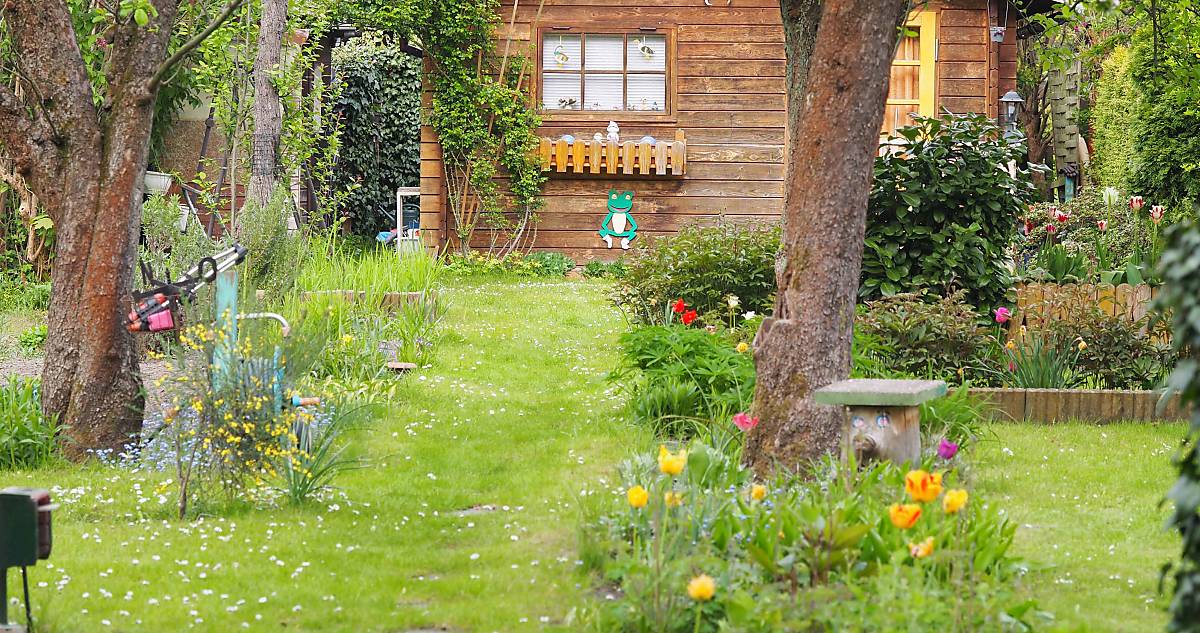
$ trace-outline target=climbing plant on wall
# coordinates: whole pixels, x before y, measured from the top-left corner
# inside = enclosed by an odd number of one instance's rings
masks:
[[[346,212],[355,233],[367,235],[394,227],[395,199],[396,187],[418,187],[420,176],[420,138],[421,60],[376,36],[364,36],[336,49],[334,56],[336,73],[341,83],[340,94],[333,105],[343,127],[336,178],[341,187],[348,189],[356,185],[346,202]]]
[[[472,235],[481,224],[502,233],[505,239],[493,240],[501,255],[518,247],[524,234],[536,219],[544,177],[535,150],[540,141],[534,132],[540,122],[526,90],[533,70],[523,57],[496,50],[495,29],[500,20],[498,0],[422,0],[415,11],[416,34],[431,62],[430,78],[434,92],[430,121],[438,135],[443,151],[448,210],[462,252],[469,252]],[[509,177],[506,191],[501,191],[494,178],[503,169]]]

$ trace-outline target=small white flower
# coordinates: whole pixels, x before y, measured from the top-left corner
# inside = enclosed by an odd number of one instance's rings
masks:
[[[743,319],[748,320],[755,318],[757,316],[756,312],[752,311],[748,311],[743,314]]]

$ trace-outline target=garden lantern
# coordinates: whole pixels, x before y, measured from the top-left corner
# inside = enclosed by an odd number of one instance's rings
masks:
[[[52,547],[51,513],[57,506],[51,503],[49,491],[41,489],[11,487],[0,490],[0,575],[0,631],[25,631],[25,628],[10,624],[8,618],[7,573],[9,568],[20,567],[22,572],[27,620],[32,631],[32,617],[30,611],[28,581],[25,568],[36,565],[37,561],[49,558]]]
[[[1002,96],[999,100],[1001,104],[1001,111],[999,119],[1000,126],[1003,131],[1017,131],[1018,127],[1018,118],[1024,106],[1024,101],[1020,94],[1014,90],[1010,90]]]

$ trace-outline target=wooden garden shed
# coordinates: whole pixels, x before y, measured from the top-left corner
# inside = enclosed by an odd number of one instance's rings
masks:
[[[514,28],[508,28],[513,0],[504,0],[499,36],[537,62],[531,92],[543,119],[541,152],[550,173],[534,249],[567,253],[578,261],[616,258],[622,254],[619,242],[610,248],[598,233],[606,218],[610,190],[634,192],[631,214],[638,226],[637,241],[672,233],[687,224],[723,216],[733,220],[776,219],[782,208],[786,111],[783,36],[779,0],[547,0],[537,21],[538,1],[522,0]],[[911,36],[901,42],[894,66],[884,131],[903,125],[910,111],[930,115],[940,112],[999,114],[999,97],[1016,86],[1017,62],[1016,35],[1022,7],[995,0],[932,0],[910,16]],[[436,134],[428,127],[422,131],[421,228],[428,245],[442,247],[453,239]],[[620,126],[618,143],[608,142],[606,129],[612,120]]]

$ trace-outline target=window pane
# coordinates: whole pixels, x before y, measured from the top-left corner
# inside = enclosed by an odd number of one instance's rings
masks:
[[[892,66],[888,100],[919,100],[920,76],[920,66]]]
[[[543,77],[542,89],[543,97],[543,108],[548,110],[565,109],[580,110],[581,77],[577,74],[545,73]]]
[[[628,63],[630,71],[654,71],[665,72],[666,66],[666,37],[659,35],[637,36],[630,34],[628,48]]]
[[[585,87],[586,101],[585,110],[622,110],[623,100],[623,75],[585,75]]]
[[[628,90],[627,105],[627,110],[654,111],[666,111],[666,74],[647,74],[645,75],[629,75],[627,79]]]
[[[543,59],[542,64],[543,70],[548,72],[559,71],[579,70],[581,61],[581,40],[579,35],[545,35],[543,41]]]
[[[883,127],[884,134],[891,134],[901,127],[910,125],[914,122],[909,114],[919,112],[919,105],[886,105]]]
[[[586,35],[585,42],[586,57],[585,62],[586,70],[607,70],[620,71],[624,69],[624,60],[623,55],[624,37],[620,35]]]
[[[920,61],[920,46],[919,27],[909,26],[907,30],[917,32],[917,36],[904,37],[900,43],[898,51],[896,56],[896,60],[905,61]]]

